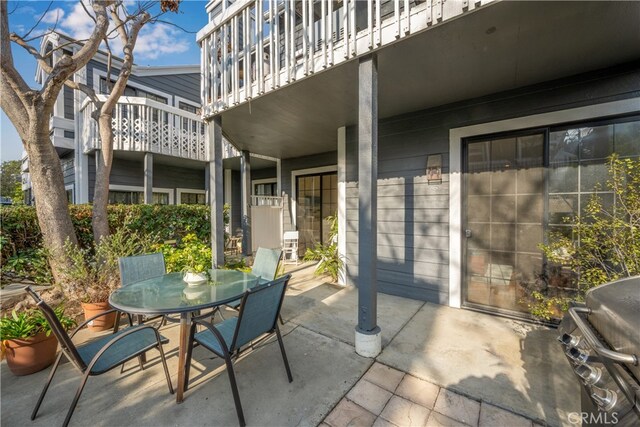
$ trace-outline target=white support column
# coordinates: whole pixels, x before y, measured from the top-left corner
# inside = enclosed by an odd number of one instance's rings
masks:
[[[144,204],[153,204],[153,153],[145,153],[144,158],[144,188],[143,192]]]
[[[347,227],[346,212],[346,127],[339,127],[337,133],[337,182],[338,226],[338,255],[345,263],[338,276],[338,282],[342,285],[347,285],[346,270],[346,231]]]
[[[276,196],[281,196],[282,188],[282,179],[281,172],[282,174],[281,165],[281,159],[277,159],[276,162],[276,166],[277,192]]]
[[[240,163],[241,161],[241,182],[242,192],[241,221],[243,234],[242,245],[243,254],[248,256],[253,254],[252,246],[251,231],[251,209],[250,209],[252,189],[251,180],[251,176],[250,155],[249,151],[243,150],[241,154]]]

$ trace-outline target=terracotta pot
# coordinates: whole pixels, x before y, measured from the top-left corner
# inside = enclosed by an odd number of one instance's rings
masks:
[[[57,340],[52,333],[48,336],[43,332],[33,337],[25,339],[13,339],[5,340],[5,355],[7,359],[7,364],[12,373],[17,376],[28,375],[43,370],[52,364],[56,358]]]
[[[87,325],[90,331],[95,332],[99,332],[113,328],[117,316],[117,312],[111,312],[113,313],[96,318]],[[81,303],[83,310],[84,310],[85,320],[105,311],[111,309],[110,305],[106,302],[92,303]]]

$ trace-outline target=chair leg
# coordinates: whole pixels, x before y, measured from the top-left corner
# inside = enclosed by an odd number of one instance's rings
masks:
[[[187,350],[185,359],[185,376],[183,390],[187,392],[189,382],[189,378],[191,365],[193,348],[194,344],[194,338],[196,327],[196,323],[192,323],[189,336]]]
[[[89,376],[90,371],[88,369],[84,374],[80,385],[73,400],[65,419],[63,423],[63,427],[67,427],[77,405],[77,403],[83,390],[87,380]]]
[[[162,362],[165,375],[170,393],[170,394],[174,394],[174,390],[172,384],[166,361],[166,359],[162,344],[160,343],[158,344],[158,348],[161,358],[161,362]]]
[[[230,382],[235,405],[240,426],[245,427],[246,423],[244,417],[240,399],[239,394],[237,387],[233,365],[231,359],[231,355],[227,353],[225,356],[225,361]]]
[[[41,393],[39,397],[36,405],[31,415],[31,419],[32,421],[36,418],[38,410],[42,403],[46,393],[51,383],[63,355],[62,350],[58,355],[50,372],[49,376]]]
[[[289,382],[292,382],[293,380],[290,368],[286,354],[283,342],[279,328],[276,322],[276,333],[279,345],[285,366]]]
[[[114,334],[118,332],[119,328],[119,324],[123,313],[119,312],[117,312],[115,321],[113,331]]]

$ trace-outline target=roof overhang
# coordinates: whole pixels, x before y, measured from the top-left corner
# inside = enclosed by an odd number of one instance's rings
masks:
[[[505,1],[491,4],[386,47],[378,51],[379,117],[384,118],[470,99],[630,62],[640,58],[640,29],[637,18],[640,14],[640,2],[545,1],[541,2]],[[358,61],[354,60],[283,87],[276,91],[221,113],[223,130],[240,149],[280,158],[290,158],[336,150],[337,128],[357,124],[357,99]]]

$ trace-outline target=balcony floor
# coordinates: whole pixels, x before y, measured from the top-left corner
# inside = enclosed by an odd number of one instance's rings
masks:
[[[378,300],[378,322],[383,332],[383,351],[376,361],[357,356],[353,348],[356,314],[357,290],[326,284],[312,275],[312,268],[302,268],[294,273],[283,309],[285,344],[295,381],[288,384],[277,345],[271,341],[239,361],[235,372],[248,425],[317,425],[323,422],[335,427],[354,422],[364,425],[382,425],[386,422],[405,424],[409,416],[431,425],[452,425],[457,421],[469,425],[532,425],[534,419],[552,425],[567,424],[567,413],[579,410],[579,388],[555,339],[556,331],[487,315],[381,294]],[[123,375],[118,370],[90,379],[72,419],[72,425],[238,425],[227,377],[221,360],[196,347],[191,386],[180,406],[168,393],[157,355],[150,351],[146,372],[140,374],[136,363],[129,362]],[[28,418],[49,370],[24,377],[14,377],[3,362],[1,369],[1,421],[3,425],[58,425],[62,422],[80,378],[68,362],[60,369],[35,421],[31,423]],[[177,325],[169,325],[161,331],[172,340],[165,348],[174,383],[177,361]],[[93,336],[86,333],[81,339],[89,339]]]

